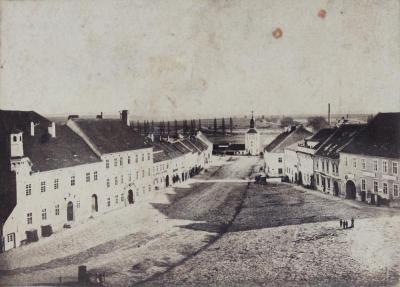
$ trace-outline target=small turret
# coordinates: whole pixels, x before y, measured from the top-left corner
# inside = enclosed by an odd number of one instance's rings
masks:
[[[22,131],[17,129],[14,129],[10,134],[10,156],[11,158],[22,157],[24,156],[23,148]]]

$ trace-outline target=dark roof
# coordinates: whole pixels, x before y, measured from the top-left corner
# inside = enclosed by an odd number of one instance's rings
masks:
[[[166,152],[162,149],[160,148],[156,148],[154,151],[153,155],[153,159],[154,163],[160,162],[163,161],[169,160],[170,158]]]
[[[363,131],[360,132],[347,146],[343,148],[343,152],[366,155],[393,158],[400,158],[400,113],[378,113],[372,120]]]
[[[333,158],[339,158],[339,153],[361,130],[365,128],[365,125],[351,124],[346,124],[334,129],[334,133],[320,146],[316,153],[316,155]]]
[[[30,123],[33,122],[36,124],[40,124],[44,127],[47,127],[51,125],[51,121],[33,111],[20,111],[0,110],[0,131],[8,134],[15,130],[30,132]]]
[[[254,128],[253,128],[251,128],[246,132],[251,134],[258,133]]]
[[[316,150],[317,149],[334,133],[336,129],[334,128],[326,128],[319,130],[319,131],[310,137],[306,139],[306,141],[310,141],[319,142],[312,148]]]
[[[298,127],[293,127],[288,131],[286,131],[280,134],[269,144],[264,148],[268,152],[283,152],[285,147],[292,145],[292,144],[310,136],[312,133],[307,130],[302,126],[296,126]]]
[[[33,164],[32,169],[35,171],[44,171],[74,166],[84,164],[99,162],[100,160],[97,156],[84,141],[69,128],[65,125],[56,125],[56,138],[48,138],[45,142],[39,133],[33,137],[28,135],[23,137],[24,147],[24,154],[29,157]]]
[[[83,164],[101,161],[91,150],[84,141],[65,125],[56,125],[56,137],[52,138],[48,133],[48,128],[52,122],[33,111],[0,111],[0,149],[2,153],[8,155],[6,161],[1,163],[9,164],[9,143],[8,138],[10,133],[16,129],[23,131],[23,144],[24,156],[29,157],[32,163],[32,171],[44,171],[68,167]],[[30,133],[30,122],[36,123],[34,137]],[[8,169],[10,166],[2,166],[2,169]]]
[[[149,141],[144,137],[133,131],[133,129],[125,124],[119,119],[75,119],[73,120],[102,154],[109,153],[119,152],[138,149],[151,147]]]

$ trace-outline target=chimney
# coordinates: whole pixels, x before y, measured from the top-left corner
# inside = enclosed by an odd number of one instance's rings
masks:
[[[53,121],[50,127],[48,127],[48,132],[51,136],[53,138],[57,137],[56,136],[56,129],[55,124]]]
[[[103,112],[102,112],[98,115],[96,115],[96,118],[99,119],[103,119]]]
[[[122,122],[128,126],[130,126],[130,123],[128,114],[128,110],[122,110],[121,113],[121,118]]]
[[[330,103],[328,103],[328,124],[330,127],[331,122],[330,124]]]
[[[30,135],[33,136],[35,135],[35,123],[31,121],[30,124]]]

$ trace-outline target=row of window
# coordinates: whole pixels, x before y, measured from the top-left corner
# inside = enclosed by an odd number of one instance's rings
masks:
[[[384,194],[388,194],[389,188],[389,186],[387,182],[383,182],[382,185],[382,191]],[[399,195],[399,188],[398,184],[393,184],[393,195],[396,197],[400,196]],[[380,192],[379,191],[379,182],[377,181],[373,181],[373,191],[376,193]],[[361,189],[362,191],[366,191],[366,181],[367,180],[363,179],[361,181]]]
[[[32,185],[30,184],[26,184],[25,187],[25,192],[26,196],[28,196],[32,194]],[[47,188],[47,184],[46,181],[41,181],[40,184],[40,189],[41,193],[42,193],[46,192]],[[54,190],[55,190],[59,189],[59,185],[60,183],[58,178],[55,178],[53,182],[53,186]],[[75,176],[71,176],[70,179],[70,184],[71,186],[75,186],[76,182],[76,180]],[[86,182],[90,182],[91,180],[91,174],[92,173],[88,172],[86,174]],[[98,175],[97,171],[94,171],[93,174],[93,181],[97,181],[98,179]]]
[[[338,168],[338,164],[335,164],[333,161],[330,165],[329,162],[330,161],[326,161],[322,160],[321,163],[322,172],[323,171],[327,170],[326,171],[328,174],[330,171],[330,166],[333,173],[338,174],[339,172]],[[316,163],[316,167],[318,170],[319,166],[319,162],[317,159]]]
[[[382,160],[381,169],[383,173],[389,173],[389,162],[386,160]],[[392,162],[392,173],[397,175],[398,173],[398,162]],[[361,158],[360,163],[361,170],[367,170],[367,161],[366,159],[362,159]],[[372,163],[373,172],[374,171],[378,171],[379,167],[379,164],[377,159],[374,159]],[[357,168],[357,159],[355,158],[353,158],[353,168]],[[345,161],[345,165],[348,166],[348,160],[346,156]]]
[[[118,180],[118,176],[115,176],[114,179],[114,185],[118,185],[119,183],[123,184],[124,182],[124,177],[122,174],[120,177],[120,181]],[[111,182],[109,178],[106,179],[106,185],[108,189],[111,185]],[[129,182],[132,182],[132,174],[130,173],[129,172],[128,177]],[[142,170],[141,175],[143,179],[145,176],[145,170]],[[139,178],[139,171],[137,171],[136,174],[136,180],[140,179]],[[149,168],[147,173],[149,177],[150,175],[151,177],[151,169]]]
[[[47,219],[47,210],[45,207],[41,212],[41,217],[42,221],[46,221]],[[27,213],[27,224],[33,224],[33,216],[32,212],[28,212],[30,213]],[[54,214],[57,216],[61,215],[60,214],[60,206],[61,205],[57,204],[54,209],[55,210]],[[76,204],[76,208],[80,208],[80,201],[78,200]]]
[[[124,162],[124,158],[121,156],[118,158],[114,158],[114,167],[121,166],[123,166]],[[132,163],[131,157],[129,154],[127,157],[127,163],[128,165]],[[108,158],[106,161],[106,168],[110,168],[110,161]],[[135,156],[135,163],[138,163],[139,161],[139,156],[137,153]],[[141,161],[144,162],[145,160],[145,155],[143,152],[141,155]],[[147,153],[147,160],[150,161],[151,159],[151,153]]]
[[[168,169],[169,167],[168,163],[166,164],[158,165],[157,164],[155,168],[153,165],[153,173],[157,172],[161,171],[160,172]]]

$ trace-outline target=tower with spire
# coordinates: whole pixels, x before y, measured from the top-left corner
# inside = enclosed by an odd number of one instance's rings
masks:
[[[260,144],[260,135],[256,129],[255,124],[254,116],[254,112],[252,110],[252,115],[250,121],[250,127],[247,131],[245,135],[245,146],[246,154],[253,155],[259,155],[261,151]]]

